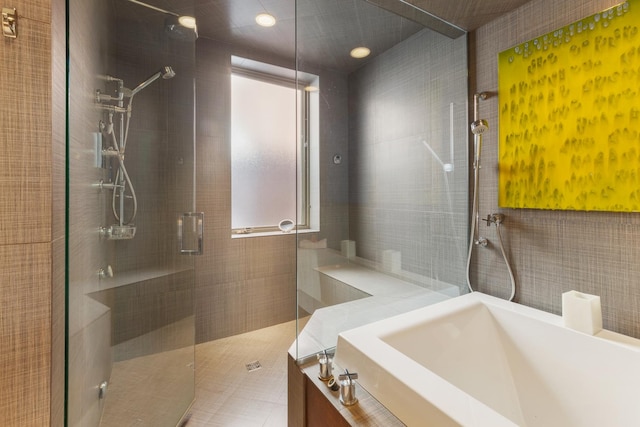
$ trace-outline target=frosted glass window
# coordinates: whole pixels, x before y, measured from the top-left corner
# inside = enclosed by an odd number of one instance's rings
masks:
[[[231,77],[232,100],[231,105],[232,208],[232,229],[274,227],[283,219],[291,219],[300,223],[302,210],[297,207],[304,198],[300,191],[304,186],[296,184],[303,181],[301,168],[297,168],[298,156],[305,151],[298,149],[297,127],[301,114],[297,111],[296,98],[301,106],[302,91],[297,89],[292,82],[287,85],[234,73]]]

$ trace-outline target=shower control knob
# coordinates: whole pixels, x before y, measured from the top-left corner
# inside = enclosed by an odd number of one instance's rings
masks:
[[[104,238],[110,238],[112,233],[112,229],[110,228],[103,227],[99,227],[99,229],[98,231],[100,236]]]
[[[474,240],[474,244],[484,248],[485,246],[486,248],[488,244],[488,240],[484,237],[478,237],[478,239]]]
[[[497,225],[499,225],[503,222],[505,218],[504,214],[498,213],[494,213],[492,214],[488,214],[486,219],[483,219],[483,221],[486,221],[488,227],[489,226],[493,223]]]
[[[104,381],[99,385],[98,390],[98,398],[101,400],[105,398],[106,396],[107,391],[108,387],[108,382],[106,381]]]
[[[98,272],[98,275],[100,279],[105,279],[112,278],[113,276],[113,270],[111,266],[109,264],[106,268],[106,269],[101,268]]]
[[[493,222],[497,225],[499,225],[504,221],[505,215],[500,213],[495,213],[490,215]]]

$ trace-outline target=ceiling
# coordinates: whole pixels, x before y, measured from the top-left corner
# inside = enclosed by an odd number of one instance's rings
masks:
[[[397,0],[397,1],[410,3],[415,6],[434,15],[467,31],[472,31],[507,13],[516,9],[530,0]]]
[[[258,50],[282,58],[293,58],[296,50],[296,23],[298,31],[297,41],[298,59],[307,63],[348,72],[362,65],[363,61],[350,58],[348,54],[353,47],[364,45],[370,48],[373,56],[384,51],[427,26],[433,30],[454,38],[473,30],[520,6],[530,0],[297,0],[297,4],[292,0],[144,0],[150,5],[181,14],[196,15],[199,36],[247,49]],[[276,26],[269,28],[258,27],[253,18],[260,12],[267,12],[278,18]],[[159,13],[131,3],[124,8],[138,17]]]

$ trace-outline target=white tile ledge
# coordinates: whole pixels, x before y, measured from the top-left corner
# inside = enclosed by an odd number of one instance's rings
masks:
[[[317,233],[321,230],[311,229],[304,229],[302,230],[297,230],[286,233],[281,231],[258,232],[252,233],[233,233],[231,236],[232,239],[236,239],[249,238],[271,236],[288,236],[298,234]]]

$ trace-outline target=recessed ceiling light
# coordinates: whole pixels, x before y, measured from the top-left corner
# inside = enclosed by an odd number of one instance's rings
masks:
[[[351,56],[358,59],[366,57],[370,54],[370,49],[366,47],[357,47],[353,49],[352,49],[350,53]]]
[[[178,19],[179,23],[184,27],[192,29],[196,28],[196,20],[194,17],[190,16],[180,16]]]
[[[275,17],[269,14],[265,13],[261,13],[256,16],[255,20],[258,25],[265,27],[271,27],[275,25],[276,21]]]

